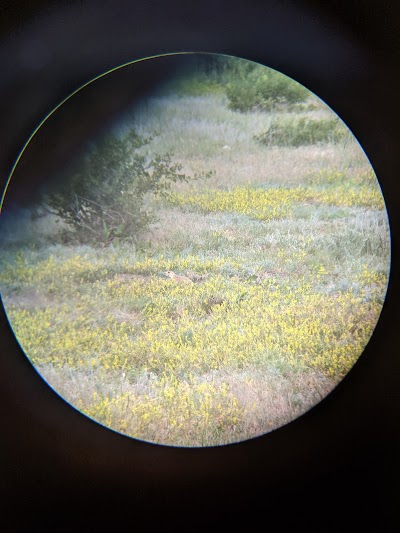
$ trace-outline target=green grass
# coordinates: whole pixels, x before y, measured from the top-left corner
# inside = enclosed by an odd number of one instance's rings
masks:
[[[361,148],[353,141],[294,147],[265,147],[256,142],[253,136],[264,131],[275,117],[272,113],[236,113],[228,109],[226,97],[218,92],[207,96],[157,97],[136,111],[135,120],[140,134],[159,133],[143,150],[151,156],[171,151],[189,174],[215,170],[214,178],[178,185],[169,201],[158,203],[159,220],[143,238],[141,249],[124,243],[103,248],[62,244],[57,239],[57,221],[48,216],[31,222],[27,211],[17,224],[5,219],[0,274],[2,296],[12,326],[28,357],[58,393],[88,416],[122,433],[146,440],[175,445],[208,446],[243,440],[272,430],[299,416],[332,390],[359,358],[378,320],[385,295],[390,257],[388,221],[378,183]],[[298,115],[329,119],[334,115],[322,105]],[[190,277],[194,284],[176,284],[162,273],[168,270]],[[280,119],[293,114],[279,111]]]

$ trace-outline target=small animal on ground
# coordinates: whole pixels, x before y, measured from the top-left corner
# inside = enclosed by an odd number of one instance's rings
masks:
[[[193,281],[189,278],[185,276],[178,275],[171,271],[167,271],[166,273],[165,271],[165,275],[176,282],[181,283],[193,283]]]

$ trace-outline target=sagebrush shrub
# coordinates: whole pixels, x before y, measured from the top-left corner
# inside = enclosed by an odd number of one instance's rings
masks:
[[[137,135],[133,129],[124,138],[109,135],[96,144],[86,156],[81,165],[62,184],[46,193],[44,199],[50,210],[67,223],[67,237],[86,243],[109,243],[114,240],[131,240],[136,242],[142,232],[146,230],[155,219],[155,215],[151,205],[151,198],[155,195],[166,195],[173,182],[188,181],[189,177],[181,172],[181,164],[173,163],[171,154],[157,155],[150,162],[138,152],[139,148],[150,141]]]

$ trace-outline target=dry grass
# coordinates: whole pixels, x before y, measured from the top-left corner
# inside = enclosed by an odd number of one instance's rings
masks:
[[[336,384],[335,380],[315,371],[310,370],[300,373],[288,373],[284,375],[272,367],[268,370],[234,373],[225,370],[210,372],[202,376],[202,382],[218,387],[226,384],[247,414],[243,424],[240,428],[232,428],[229,434],[225,436],[225,442],[219,437],[214,437],[214,444],[221,444],[256,437],[274,430],[290,422],[311,408],[332,391]],[[56,392],[66,399],[72,405],[80,405],[84,413],[94,396],[108,397],[128,395],[135,397],[154,395],[154,385],[158,380],[157,375],[150,373],[140,373],[133,383],[125,373],[119,373],[112,381],[98,380],[95,374],[64,367],[59,369],[49,366],[37,367],[40,373]],[[138,429],[133,420],[129,421],[121,417],[121,413],[115,410],[113,428],[129,435],[137,434]],[[171,439],[168,426],[157,427],[156,442],[165,443]],[[204,444],[200,435],[195,435],[189,445],[196,446]],[[191,420],[187,418],[184,430],[189,434],[192,433]]]
[[[310,172],[328,168],[351,171],[365,165],[365,155],[357,142],[350,142],[318,146],[286,147],[263,147],[254,142],[254,137],[268,128],[274,115],[270,113],[236,113],[226,108],[226,99],[224,95],[210,95],[206,97],[178,98],[169,97],[150,99],[145,106],[134,113],[133,118],[141,134],[146,135],[157,133],[154,139],[144,150],[149,154],[171,152],[179,162],[183,162],[184,170],[189,175],[207,171],[211,169],[215,170],[215,178],[210,180],[181,184],[178,188],[221,187],[252,183],[300,183]],[[317,110],[302,114],[313,118],[331,118],[335,116],[321,101],[317,100]],[[280,113],[282,119],[293,113]]]
[[[273,367],[268,370],[264,369],[245,373],[216,372],[204,376],[204,380],[228,384],[233,393],[249,414],[245,422],[245,438],[251,438],[280,427],[290,422],[318,403],[322,399],[326,397],[334,388],[336,384],[335,380],[313,370],[309,370],[298,373],[290,373],[282,374]]]
[[[303,182],[309,174],[328,168],[336,168],[351,173],[357,172],[358,168],[365,165],[365,157],[359,145],[355,143],[349,143],[346,148],[331,144],[322,147],[310,146],[304,146],[295,148],[285,147],[260,148],[254,153],[249,152],[245,155],[234,148],[228,152],[224,152],[211,158],[192,158],[185,161],[184,172],[190,175],[205,172],[211,168],[215,171],[215,177],[206,181],[202,180],[179,185],[178,190],[198,189],[205,187],[230,187],[240,185],[268,183],[286,185],[295,185]]]

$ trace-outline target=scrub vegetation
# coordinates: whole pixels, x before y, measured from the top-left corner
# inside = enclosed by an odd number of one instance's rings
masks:
[[[301,415],[329,393],[357,361],[372,334],[384,302],[390,262],[389,228],[383,198],[373,170],[358,143],[325,105],[294,82],[284,84],[278,73],[261,74],[244,62],[235,71],[218,62],[198,76],[180,79],[133,111],[118,131],[120,148],[125,138],[144,139],[133,148],[135,171],[118,184],[121,204],[134,226],[125,226],[122,217],[115,226],[100,224],[100,211],[95,208],[93,230],[71,224],[63,214],[71,204],[58,196],[58,214],[43,213],[32,220],[30,211],[20,212],[17,220],[3,219],[0,277],[3,302],[18,341],[41,375],[67,401],[93,419],[117,431],[147,441],[178,446],[210,446],[239,441],[269,432]],[[146,175],[148,184],[156,167],[156,187],[137,197],[138,177]],[[178,283],[164,274],[168,271],[190,278],[194,283]],[[80,171],[96,180],[95,166],[86,164]],[[247,82],[253,78],[252,104],[246,105]],[[108,190],[109,214],[114,214]],[[248,68],[250,77],[241,75]]]

